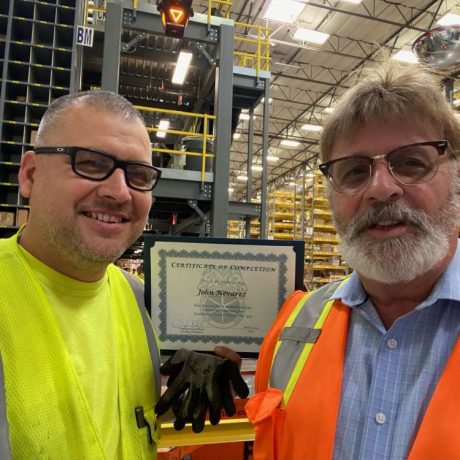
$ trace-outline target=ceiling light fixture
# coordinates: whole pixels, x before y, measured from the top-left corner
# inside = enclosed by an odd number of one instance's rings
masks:
[[[300,144],[298,141],[289,139],[282,139],[280,143],[280,147],[281,146],[289,148],[294,148],[299,146]]]
[[[440,18],[437,22],[438,25],[443,26],[447,26],[456,25],[460,24],[460,15],[459,15],[452,13],[446,13],[445,15]]]
[[[265,19],[271,20],[279,22],[289,23],[290,24],[294,22],[303,10],[306,4],[293,0],[271,0],[268,8],[265,13],[264,18]]]
[[[165,119],[161,120],[160,121],[158,127],[158,132],[157,130],[156,136],[159,138],[165,138],[166,136],[166,131],[168,130],[170,123],[170,121]]]
[[[237,140],[241,138],[241,133],[237,132],[236,131],[233,135],[233,140]]]
[[[279,161],[279,157],[274,155],[268,155],[267,157],[267,161],[271,162],[275,162]]]
[[[236,180],[243,182],[248,181],[248,176],[241,174],[236,177]]]
[[[325,33],[314,30],[298,27],[296,31],[292,37],[297,40],[305,41],[317,44],[321,44],[325,43],[330,36],[330,34]]]
[[[323,112],[327,113],[328,114],[332,113],[334,110],[334,108],[332,107],[327,107],[325,108],[324,108]]]
[[[401,62],[404,62],[413,64],[418,62],[416,55],[411,51],[407,50],[400,50],[392,56],[392,59],[394,59]]]
[[[318,125],[312,124],[307,123],[307,124],[302,125],[301,128],[303,130],[314,132],[319,132],[322,130],[322,126]]]
[[[181,85],[184,83],[186,75],[190,65],[193,55],[191,52],[182,50],[179,54],[174,73],[172,79],[172,83]]]
[[[263,171],[263,167],[262,166],[257,164],[253,164],[251,167],[251,170],[254,171],[259,172]]]

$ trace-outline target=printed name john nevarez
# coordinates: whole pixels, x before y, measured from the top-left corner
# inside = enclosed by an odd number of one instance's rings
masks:
[[[224,264],[212,264],[202,263],[180,262],[171,262],[171,267],[174,268],[197,269],[203,269],[226,270],[253,271],[260,272],[276,272],[277,269],[272,267],[255,266],[239,265],[232,264],[228,265]]]
[[[236,292],[224,290],[218,290],[198,289],[198,293],[197,296],[203,295],[207,296],[211,296],[222,295],[232,297],[242,298],[246,297],[246,292]]]

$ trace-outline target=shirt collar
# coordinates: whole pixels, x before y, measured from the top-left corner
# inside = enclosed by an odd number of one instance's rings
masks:
[[[457,247],[453,257],[446,269],[437,281],[429,296],[420,304],[416,307],[419,309],[432,304],[441,299],[459,301],[460,303],[460,245],[457,241]],[[362,285],[361,281],[357,272],[353,271],[350,277],[339,286],[331,296],[330,299],[340,299],[346,305],[350,307],[355,307],[361,305],[367,300],[367,294]]]

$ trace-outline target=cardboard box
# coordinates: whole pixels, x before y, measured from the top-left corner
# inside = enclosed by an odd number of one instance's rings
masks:
[[[30,141],[30,143],[32,146],[35,145],[36,138],[37,132],[37,130],[31,130]]]
[[[16,219],[16,226],[20,227],[26,223],[28,219],[29,210],[27,209],[19,209],[17,210]]]
[[[0,226],[14,226],[14,220],[15,216],[14,212],[11,212],[4,211],[0,212]]]

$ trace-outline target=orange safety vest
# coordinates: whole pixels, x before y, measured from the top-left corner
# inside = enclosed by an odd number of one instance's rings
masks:
[[[309,294],[297,290],[286,300],[276,320],[267,334],[262,345],[256,370],[255,387],[257,393],[246,404],[245,411],[255,430],[254,460],[332,460],[336,426],[340,403],[342,376],[348,329],[350,309],[338,300],[327,301],[332,292],[330,287],[326,294],[324,287]],[[435,390],[409,454],[408,460],[460,459],[460,392],[458,388],[460,380],[460,339],[458,339]],[[296,335],[307,335],[302,324],[309,322],[311,318],[297,324],[292,322],[296,315],[312,315],[308,300],[315,295],[319,316],[323,316],[310,331],[312,339],[296,339]],[[297,353],[288,349],[280,353],[282,346],[299,347],[300,340],[303,353],[295,357],[296,363],[287,365],[276,361],[277,355],[282,355],[285,362]],[[278,371],[284,367],[293,369],[286,375]],[[323,298],[316,294],[323,290]]]

